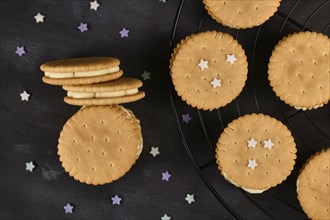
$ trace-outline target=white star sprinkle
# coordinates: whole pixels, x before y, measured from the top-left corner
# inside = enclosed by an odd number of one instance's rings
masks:
[[[236,56],[234,54],[230,54],[228,55],[227,56],[227,60],[226,61],[231,64],[235,64],[233,63],[237,61],[237,60]]]
[[[212,84],[213,88],[220,87],[221,87],[221,79],[214,78],[213,81],[209,82]]]
[[[29,161],[31,162],[27,162],[26,165],[26,170],[31,171],[29,172],[33,172],[33,171],[35,167],[35,164],[34,166],[33,161]]]
[[[204,61],[206,60],[201,59],[199,64],[198,65],[202,71],[203,71],[203,70],[208,68],[208,61]]]
[[[90,2],[90,9],[93,10],[97,11],[97,10],[100,5],[97,1],[98,0],[94,0],[96,1]]]
[[[255,169],[256,166],[257,168],[258,164],[257,164],[255,159],[251,160],[248,160],[248,167],[252,169],[252,170]]]
[[[151,147],[151,149],[150,154],[154,156],[152,157],[156,157],[159,153],[160,155],[159,148],[157,147]]]
[[[194,195],[194,194],[189,195],[191,194],[187,194],[186,198],[184,199],[190,204],[194,202],[195,202]]]
[[[166,0],[159,0],[159,2],[167,3],[166,2]]]
[[[257,143],[257,141],[253,138],[249,139],[251,140],[247,140],[248,146],[250,148],[255,148]]]
[[[30,94],[25,91],[22,93],[20,93],[21,99],[21,101],[29,101],[29,98]]]
[[[34,17],[36,21],[36,23],[41,23],[39,22],[43,23],[44,22],[44,18],[45,16],[38,12],[36,16],[34,16]]]
[[[271,140],[272,139],[267,139],[269,140],[264,141],[264,148],[267,148],[271,150],[274,145]]]
[[[161,220],[170,220],[172,218],[166,214],[165,213],[163,217],[161,217]]]

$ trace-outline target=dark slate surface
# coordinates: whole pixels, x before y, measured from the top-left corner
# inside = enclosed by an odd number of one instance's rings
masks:
[[[329,132],[330,109],[329,104],[322,108],[306,112],[298,111],[277,100],[267,81],[267,63],[272,50],[278,41],[285,35],[305,29],[330,34],[329,21],[330,2],[326,0],[284,0],[278,13],[262,26],[251,29],[237,31],[219,25],[207,15],[200,0],[168,0],[166,4],[155,0],[103,0],[97,12],[90,10],[88,0],[56,1],[33,1],[1,0],[1,40],[1,161],[1,200],[0,219],[158,219],[166,213],[174,219],[306,219],[296,198],[295,183],[299,170],[306,159],[315,152],[330,145]],[[113,56],[121,59],[121,66],[126,75],[140,78],[144,70],[151,71],[151,80],[145,81],[143,88],[147,95],[142,101],[125,105],[133,111],[141,121],[144,139],[144,149],[138,162],[127,175],[111,184],[97,187],[79,183],[66,174],[60,164],[56,153],[58,137],[63,124],[79,109],[62,103],[64,92],[58,87],[46,85],[41,82],[42,74],[38,66],[45,61],[61,58],[96,55]],[[251,112],[262,112],[282,120],[291,130],[296,140],[298,151],[297,164],[291,176],[282,184],[260,195],[251,195],[229,184],[218,172],[214,159],[215,143],[224,126],[237,117]],[[187,35],[205,30],[220,30],[231,34],[238,39],[245,49],[249,60],[249,77],[242,94],[225,108],[210,112],[198,111],[186,105],[176,95],[169,79],[168,60],[172,46]],[[113,206],[109,198],[118,193],[124,200],[121,206]],[[73,215],[64,214],[63,206],[69,202],[76,206]],[[25,163],[32,160],[38,165],[33,173],[25,171]],[[77,29],[80,22],[88,22],[90,30],[81,34]],[[19,94],[26,89],[31,95],[29,102],[21,102]],[[154,158],[149,154],[150,146],[159,146],[161,154]],[[161,173],[168,169],[173,176],[168,182],[161,181]],[[196,202],[190,205],[184,200],[187,193],[195,193]],[[27,53],[20,58],[15,54],[16,46],[24,46]],[[45,15],[45,22],[36,24],[34,18],[38,11]],[[130,30],[130,37],[121,39],[118,33],[124,27]],[[188,125],[181,121],[181,114],[191,114],[192,120]],[[173,32],[176,19],[178,24]]]

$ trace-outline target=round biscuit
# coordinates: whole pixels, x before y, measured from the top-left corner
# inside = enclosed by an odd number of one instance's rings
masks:
[[[328,103],[330,96],[329,84],[330,74],[330,68],[329,55],[330,41],[329,37],[320,33],[312,32],[299,32],[289,36],[280,41],[273,51],[270,60],[268,68],[268,78],[274,91],[279,98],[287,104],[293,107],[311,109],[322,105]]]
[[[260,25],[272,17],[277,10],[280,5],[281,0],[203,0],[205,7],[212,18],[223,25],[228,26],[232,28],[241,29],[249,28]]]
[[[317,153],[309,158],[301,170],[300,174],[297,181],[297,187],[298,199],[304,211],[310,219],[330,219],[330,191],[329,187],[330,181],[330,147]]]
[[[252,114],[240,117],[228,124],[220,136],[217,143],[216,154],[216,160],[219,168],[222,174],[233,182],[239,187],[247,189],[258,190],[266,190],[279,184],[289,176],[294,167],[296,156],[296,146],[291,133],[286,126],[276,119],[266,115],[260,114]],[[250,161],[256,160],[257,166],[253,168],[248,166]],[[267,149],[265,142],[270,140],[273,146]],[[255,145],[249,146],[248,141],[252,140],[252,137],[255,141]]]
[[[94,106],[82,108],[66,122],[60,135],[58,147],[58,152],[59,158],[66,172],[75,179],[84,183],[96,185],[109,183],[123,176],[135,163],[141,151],[142,143],[142,137],[140,124],[132,112],[118,105],[111,106]]]
[[[228,34],[214,31],[209,31],[192,35],[181,41],[174,50],[170,62],[171,78],[178,95],[188,104],[199,109],[207,110],[211,110],[225,106],[237,97],[243,89],[247,78],[248,68],[247,58],[242,47],[233,37]],[[203,70],[197,65],[203,60],[208,61],[208,68]],[[235,55],[237,60],[232,64],[227,61],[227,55]],[[215,78],[221,81],[221,86],[214,88],[211,83]]]
[[[111,57],[82,57],[80,58],[76,58],[64,59],[52,61],[45,63],[40,66],[40,69],[45,72],[67,73],[73,72],[77,72],[92,71],[106,69],[113,67],[119,66],[121,64],[120,63],[119,59]]]

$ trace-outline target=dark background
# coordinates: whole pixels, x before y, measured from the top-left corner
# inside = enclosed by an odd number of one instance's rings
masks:
[[[283,0],[280,9],[271,19],[261,26],[239,31],[221,26],[206,13],[201,0],[167,0],[167,4],[154,0],[99,0],[100,6],[97,11],[91,10],[88,0],[50,1],[1,0],[1,29],[1,156],[0,160],[1,180],[1,219],[158,219],[166,213],[174,219],[306,219],[297,199],[295,183],[299,170],[306,159],[315,152],[330,145],[329,132],[330,108],[329,104],[320,109],[303,112],[295,110],[278,100],[267,82],[267,65],[272,49],[283,36],[300,30],[311,30],[330,35],[330,2],[326,0]],[[144,70],[151,71],[151,80],[144,81],[143,89],[147,97],[138,102],[124,105],[133,111],[141,121],[144,140],[144,149],[137,163],[127,175],[115,182],[102,186],[92,186],[76,181],[63,171],[57,155],[57,140],[63,125],[79,108],[63,103],[65,92],[59,87],[43,84],[41,78],[43,74],[39,69],[40,64],[50,60],[80,56],[113,56],[119,58],[125,75],[140,78]],[[271,115],[286,124],[294,135],[298,150],[295,170],[284,183],[259,195],[251,195],[225,181],[217,169],[214,158],[216,141],[225,126],[240,115],[259,112]],[[210,112],[199,111],[188,106],[174,93],[169,76],[168,61],[172,47],[187,35],[205,30],[217,30],[229,33],[238,39],[246,51],[249,63],[249,76],[242,94],[226,107]],[[38,165],[32,174],[25,170],[25,163],[33,160]],[[112,206],[110,197],[117,194],[123,198],[121,206]],[[68,203],[75,205],[74,214],[65,214],[63,206]],[[167,170],[173,175],[168,183],[161,180],[161,173]],[[77,28],[80,22],[88,22],[89,31],[81,33]],[[22,102],[19,94],[25,90],[31,94],[29,102]],[[159,147],[161,154],[154,158],[149,154],[151,146]],[[17,46],[25,46],[26,54],[21,57],[14,53]],[[184,199],[187,193],[195,195],[196,202],[189,205]],[[44,23],[36,23],[34,17],[39,12],[46,16]],[[119,31],[124,27],[130,30],[128,38],[120,38]],[[192,120],[187,124],[181,121],[181,114],[190,113]]]

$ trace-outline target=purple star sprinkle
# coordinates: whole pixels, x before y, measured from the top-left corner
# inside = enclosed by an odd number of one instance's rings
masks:
[[[122,198],[121,198],[117,195],[116,195],[110,199],[112,199],[112,204],[115,205],[120,205],[121,203]]]
[[[80,26],[79,24],[78,29],[82,32],[84,32],[88,30],[87,23],[80,23]]]
[[[124,28],[119,32],[121,36],[121,38],[128,37],[129,30],[128,30],[125,28]]]
[[[171,176],[171,174],[167,171],[163,173],[162,174],[162,180],[169,181],[169,179]]]
[[[190,123],[188,122],[192,119],[191,118],[189,114],[188,112],[187,114],[183,114],[182,117],[182,121],[186,122],[184,123]]]
[[[65,213],[68,214],[68,213],[72,214],[73,212],[74,206],[73,206],[69,203],[67,203],[64,207]]]
[[[18,47],[17,45],[17,48],[15,52],[17,54],[20,56],[22,56],[26,53],[23,46],[22,47]]]

